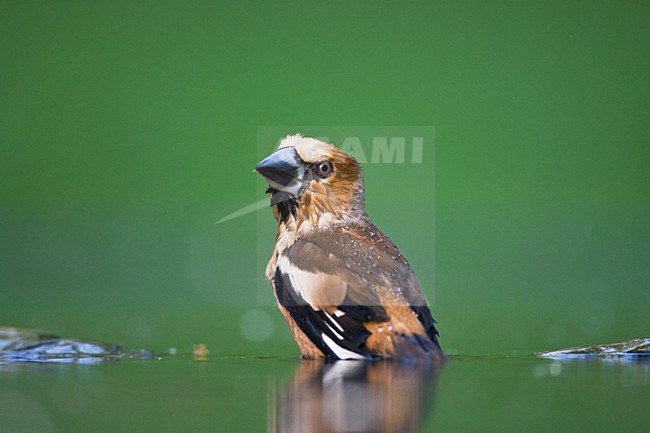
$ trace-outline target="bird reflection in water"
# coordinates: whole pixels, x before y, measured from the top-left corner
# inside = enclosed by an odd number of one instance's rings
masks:
[[[416,432],[424,416],[431,406],[435,389],[436,379],[440,366],[429,364],[414,364],[386,361],[373,362],[357,361],[346,361],[326,362],[314,360],[302,361],[289,382],[280,386],[272,396],[269,427],[269,432],[280,433],[333,432]]]

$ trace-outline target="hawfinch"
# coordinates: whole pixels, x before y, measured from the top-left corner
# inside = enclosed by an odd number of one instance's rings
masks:
[[[255,169],[269,184],[270,203],[275,217],[279,223],[274,250],[266,270],[280,309],[295,339],[304,358],[363,359],[394,358],[404,360],[444,360],[436,329],[426,299],[410,266],[398,249],[370,220],[364,208],[364,186],[360,166],[352,156],[331,145],[316,139],[293,135],[282,140],[277,151],[259,163]]]

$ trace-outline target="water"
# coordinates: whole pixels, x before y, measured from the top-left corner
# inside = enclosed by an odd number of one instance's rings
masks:
[[[455,355],[442,367],[403,365],[389,362],[369,363],[343,361],[327,364],[290,358],[248,356],[204,357],[201,361],[189,354],[146,359],[113,359],[93,365],[70,363],[0,363],[0,432],[147,432],[209,431],[226,432],[253,432],[384,431],[389,432],[534,431],[644,431],[647,426],[647,403],[650,396],[650,362],[555,361],[532,356],[483,356]]]

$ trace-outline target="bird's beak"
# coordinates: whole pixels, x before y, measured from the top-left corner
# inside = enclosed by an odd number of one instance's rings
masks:
[[[304,164],[293,147],[287,147],[277,151],[266,158],[255,167],[255,171],[259,173],[266,179],[270,186],[278,190],[283,191],[298,196],[303,185],[303,179],[305,172]]]

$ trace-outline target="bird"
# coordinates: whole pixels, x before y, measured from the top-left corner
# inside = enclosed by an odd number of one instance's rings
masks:
[[[372,222],[365,209],[365,195],[362,169],[354,157],[335,146],[315,138],[294,134],[282,139],[276,151],[261,161],[254,169],[267,181],[271,207],[278,224],[274,248],[266,269],[266,275],[273,289],[278,306],[297,344],[303,359],[356,360],[396,359],[406,361],[442,361],[446,359],[439,342],[439,335],[424,293],[408,262],[397,247]]]

